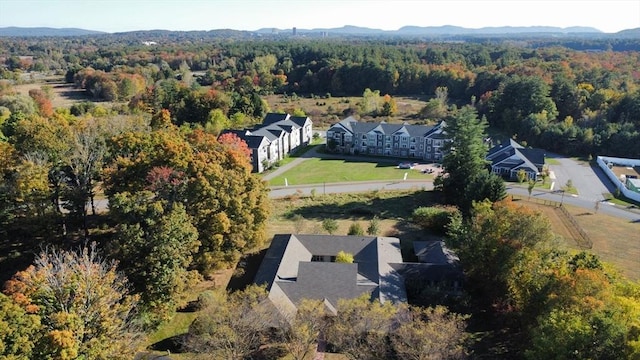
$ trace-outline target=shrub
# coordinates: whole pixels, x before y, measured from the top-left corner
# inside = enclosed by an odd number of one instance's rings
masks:
[[[457,209],[453,207],[420,207],[415,209],[412,215],[412,222],[425,230],[430,230],[442,233],[445,233],[446,227],[449,223],[451,215],[457,211]]]
[[[367,229],[367,234],[370,235],[377,235],[379,231],[380,223],[379,218],[376,216],[374,216],[370,221],[369,226]]]
[[[328,218],[328,219],[323,220],[322,225],[323,229],[326,231],[331,235],[337,230],[338,226],[338,222],[334,219],[332,219]]]
[[[353,263],[354,261],[354,257],[352,254],[344,252],[345,251],[341,251],[337,253],[335,261],[337,263]]]
[[[364,235],[364,231],[360,224],[357,222],[355,222],[351,224],[348,231],[348,235]]]

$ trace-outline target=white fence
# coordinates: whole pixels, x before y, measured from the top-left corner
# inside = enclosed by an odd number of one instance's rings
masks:
[[[626,188],[625,184],[621,181],[609,167],[608,164],[611,164],[617,166],[622,166],[633,167],[640,166],[640,160],[634,159],[619,158],[613,157],[609,157],[597,156],[597,162],[603,170],[607,176],[611,179],[613,183],[620,191],[624,196],[628,198],[636,201],[640,201],[640,193],[635,192]]]

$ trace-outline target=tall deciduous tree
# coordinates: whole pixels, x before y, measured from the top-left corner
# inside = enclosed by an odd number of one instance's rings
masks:
[[[92,246],[79,252],[73,252],[50,250],[42,253],[35,259],[35,265],[18,274],[6,284],[5,292],[28,313],[34,313],[40,317],[42,326],[38,332],[39,336],[35,337],[32,358],[49,359],[75,359],[79,358],[96,359],[104,358],[121,359],[133,358],[140,339],[134,323],[136,298],[128,295],[128,284],[126,279],[116,271],[115,264],[104,261],[98,256],[96,248]]]
[[[230,294],[225,298],[218,300],[202,311],[190,326],[185,345],[191,352],[211,354],[216,358],[232,360],[245,358],[258,350],[262,342],[262,336],[271,323],[271,315],[264,303],[268,293],[264,288],[253,285],[243,291]]]
[[[514,260],[520,250],[525,247],[529,248],[542,244],[547,244],[554,238],[547,220],[542,214],[521,206],[517,206],[508,200],[504,200],[493,204],[488,201],[476,203],[468,222],[462,224],[457,217],[453,217],[448,232],[449,244],[455,248],[469,278],[468,284],[476,291],[485,295],[488,300],[502,299],[506,293],[508,277],[508,271],[513,265]]]
[[[180,305],[185,305],[183,295],[186,288],[198,279],[196,272],[187,270],[199,247],[198,234],[182,204],[155,200],[152,192],[142,191],[133,195],[126,193],[120,193],[113,197],[110,206],[114,217],[119,223],[117,239],[117,254],[123,268],[140,294],[142,302],[141,311],[145,313],[147,321],[152,326],[170,317]]]
[[[149,134],[137,133],[122,134],[114,139],[113,151],[117,154],[109,169],[106,181],[108,193],[112,196],[120,192],[134,193],[149,188],[148,175],[153,168],[168,167],[177,173],[183,174],[179,191],[173,192],[176,201],[184,204],[185,208],[198,232],[201,245],[193,263],[205,274],[216,268],[223,267],[236,261],[245,250],[261,245],[265,239],[264,227],[268,212],[266,189],[263,181],[250,172],[252,167],[240,143],[221,143],[212,135],[200,130],[184,135],[173,128],[166,128]]]
[[[36,314],[29,314],[25,310],[4,294],[0,293],[0,356],[5,359],[20,360],[28,360],[33,358],[32,353],[34,346],[34,341],[39,335],[41,327],[40,317]]]
[[[395,352],[401,359],[414,360],[433,360],[437,359],[450,360],[466,358],[466,352],[465,345],[468,335],[465,331],[465,317],[448,311],[445,307],[439,306],[434,308],[428,308],[410,307],[398,316],[398,326],[390,335],[390,342]]]
[[[397,307],[389,302],[382,304],[378,301],[370,301],[370,296],[364,295],[358,298],[349,300],[340,300],[336,309],[338,313],[332,320],[327,331],[327,340],[350,359],[388,359],[387,336],[391,329],[392,320],[397,311]]]
[[[317,342],[322,337],[327,325],[325,309],[323,301],[303,299],[297,307],[297,311],[284,319],[281,325],[282,327],[284,342],[284,346],[295,360],[302,360],[315,350],[314,346]]]

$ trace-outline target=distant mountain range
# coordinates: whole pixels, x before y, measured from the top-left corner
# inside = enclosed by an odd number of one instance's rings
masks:
[[[474,29],[448,25],[444,26],[406,26],[396,30],[385,30],[346,25],[342,27],[334,28],[295,29],[295,35],[300,36],[368,36],[380,37],[384,36],[407,37],[425,36],[433,37],[470,36],[504,36],[515,35],[520,36],[527,35],[538,36],[542,35],[557,36],[611,36],[629,38],[640,38],[640,28],[624,30],[617,33],[606,33],[591,27],[570,27],[566,28],[543,26],[519,27],[487,27]],[[10,37],[61,36],[105,35],[110,33],[105,32],[74,28],[59,28],[37,27],[33,28],[17,27],[5,27],[0,29],[0,36]],[[263,28],[255,31],[240,31],[227,29],[212,30],[208,32],[223,32],[249,34],[255,34],[261,36],[276,34],[281,35],[294,35],[294,29]],[[120,35],[132,33],[160,32],[167,33],[204,33],[208,31],[181,31],[159,30],[143,30],[137,31],[115,33]]]
[[[11,37],[31,37],[54,36],[79,36],[88,35],[107,34],[104,32],[74,28],[60,28],[38,27],[5,27],[0,29],[0,36]]]
[[[296,29],[296,34],[309,34],[322,33],[348,35],[394,35],[398,36],[407,35],[494,35],[536,33],[551,33],[572,34],[579,33],[604,34],[600,30],[590,27],[572,27],[564,28],[544,26],[520,27],[487,27],[476,29],[467,28],[449,25],[441,26],[429,26],[425,27],[415,26],[405,26],[397,30],[383,30],[364,27],[352,26],[347,25],[339,28]],[[290,32],[294,29],[285,29],[263,28],[256,31],[258,33]]]

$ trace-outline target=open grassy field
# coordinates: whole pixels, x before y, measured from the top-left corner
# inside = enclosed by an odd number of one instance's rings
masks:
[[[380,160],[376,162],[368,162],[345,160],[337,160],[313,158],[305,161],[269,181],[270,186],[285,186],[285,178],[289,185],[314,184],[337,182],[388,180],[402,180],[407,173],[407,179],[423,180],[424,179],[433,179],[433,175],[424,174],[417,170],[413,169],[398,169],[398,161]]]
[[[44,86],[50,87],[52,91],[52,97],[51,101],[54,108],[63,107],[69,107],[74,104],[85,101],[95,101],[87,95],[85,90],[74,88],[73,84],[65,83],[63,77],[49,77],[33,83],[22,84],[14,86],[15,91],[19,94],[26,96],[28,96],[29,90],[34,89],[40,89]],[[103,106],[110,107],[112,103],[104,102],[96,102]]]
[[[567,211],[592,242],[592,248],[586,250],[597,255],[604,261],[612,265],[623,274],[634,281],[640,281],[640,230],[640,223],[630,221],[599,213],[595,213],[593,209],[587,209],[564,205]],[[555,233],[563,238],[567,247],[576,250],[583,250],[579,244],[583,242],[577,230],[557,207],[544,205],[525,199],[516,200],[523,205],[534,208],[547,216]]]
[[[315,129],[326,129],[331,125],[343,119],[347,116],[345,112],[351,108],[356,109],[362,97],[326,97],[326,94],[319,94],[315,98],[309,97],[296,97],[289,95],[290,96],[276,95],[264,96],[272,111],[283,111],[291,113],[295,109],[300,109],[313,119]],[[400,97],[395,97],[398,109],[397,113],[391,117],[381,117],[376,119],[376,121],[384,120],[388,122],[396,122],[422,120],[420,117],[416,116],[425,105],[428,98],[423,96],[409,97]]]

